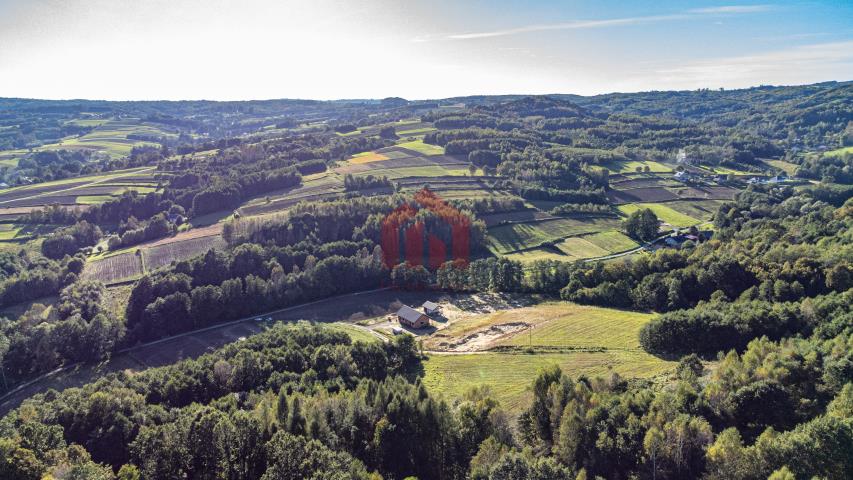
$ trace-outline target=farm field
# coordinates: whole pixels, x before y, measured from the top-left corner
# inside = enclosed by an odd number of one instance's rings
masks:
[[[653,211],[660,220],[676,227],[687,227],[701,223],[700,220],[675,210],[663,204],[655,203],[642,203],[640,204],[631,204],[621,205],[617,208],[623,213],[628,215],[638,210],[647,208]]]
[[[134,146],[147,145],[160,146],[157,144],[127,137],[131,135],[177,138],[177,135],[155,124],[144,122],[138,119],[114,119],[110,120],[98,119],[89,121],[97,124],[94,130],[80,137],[68,137],[56,143],[44,145],[33,150],[37,151],[58,150],[85,150],[96,151],[108,155],[113,158],[120,158],[128,155]],[[12,160],[17,164],[17,158],[27,152],[18,150],[4,152],[6,160]],[[86,122],[86,120],[78,120],[74,122]]]
[[[571,375],[608,375],[611,371],[630,377],[651,377],[667,373],[675,364],[642,352],[637,339],[638,331],[655,315],[596,307],[582,306],[566,302],[546,302],[530,306],[462,318],[424,339],[424,348],[428,350],[446,350],[453,353],[431,353],[425,364],[424,384],[431,390],[445,395],[450,399],[458,398],[470,388],[484,384],[491,385],[494,393],[506,408],[514,412],[528,400],[530,379],[542,368],[557,365]]]
[[[826,156],[842,156],[845,154],[853,154],[853,146],[846,146],[848,147],[844,147],[834,150],[828,151],[823,154]]]
[[[651,173],[658,173],[673,172],[672,168],[663,164],[651,160],[647,161],[633,161],[621,162],[613,161],[602,165],[611,171],[618,173],[631,173],[636,172],[637,167],[644,169],[648,166]]]
[[[442,155],[445,153],[443,147],[438,146],[424,143],[422,140],[413,141],[400,143],[396,146],[414,151],[426,155]]]
[[[635,241],[619,231],[606,231],[582,237],[586,240],[611,253],[615,253],[630,250],[639,246]]]
[[[105,257],[99,260],[87,262],[81,275],[85,279],[97,280],[105,284],[109,284],[139,278],[144,272],[141,256],[136,254],[134,250],[127,252]]]
[[[225,243],[221,236],[207,236],[180,241],[162,244],[143,250],[143,261],[146,273],[168,265],[173,261],[180,261],[188,259],[212,249],[223,248]]]
[[[375,152],[363,152],[352,156],[348,163],[355,164],[362,164],[381,161],[390,159],[391,157]]]
[[[725,202],[721,200],[695,200],[685,201],[679,201],[667,202],[665,206],[675,211],[702,221],[710,221],[719,206]]]
[[[464,176],[469,173],[467,168],[448,168],[437,165],[425,165],[419,166],[393,168],[389,168],[353,173],[355,175],[364,175],[368,174],[385,176],[392,180],[409,177],[430,177],[453,176]]]
[[[568,256],[579,259],[592,258],[605,256],[611,253],[611,252],[589,241],[584,237],[570,237],[556,244],[555,247]]]
[[[398,136],[408,136],[421,135],[438,130],[433,127],[423,127],[421,128],[409,129],[405,130],[401,130],[396,132]]]
[[[85,177],[79,177],[18,187],[0,191],[0,207],[8,208],[21,207],[35,207],[57,203],[67,205],[74,205],[78,196],[87,197],[115,195],[127,190],[141,190],[148,193],[156,188],[151,186],[156,184],[153,174],[154,167],[145,167],[123,170],[118,170],[102,174]],[[92,202],[93,198],[83,199]]]
[[[573,219],[566,218],[553,219],[534,223],[521,223],[497,226],[489,229],[488,234],[491,247],[496,253],[509,253],[517,250],[539,246],[545,242],[555,241],[563,238],[619,228],[619,219],[603,218]]]
[[[548,213],[530,209],[532,210],[526,210],[511,212],[493,213],[495,214],[481,215],[479,218],[484,221],[487,227],[495,226],[505,222],[522,222],[557,218]]]
[[[792,176],[794,175],[799,167],[798,165],[782,160],[766,159],[768,160],[764,160],[764,163],[771,166],[784,171],[787,175]],[[851,153],[853,153],[853,148],[850,149]]]
[[[507,258],[525,263],[530,263],[541,260],[573,261],[574,259],[565,255],[556,252],[549,248],[542,247],[503,255]]]
[[[0,226],[0,242],[13,242],[18,243],[35,238],[53,231],[56,226],[52,225],[35,225],[29,224],[3,223]]]
[[[84,269],[83,276],[90,279],[96,279],[106,284],[120,282],[137,278],[145,273],[169,264],[173,261],[180,261],[205,252],[211,248],[222,248],[225,243],[221,236],[222,224],[217,223],[206,227],[195,228],[182,232],[175,236],[133,246],[115,251],[109,251],[96,255],[91,256]]]
[[[430,355],[423,363],[425,375],[422,381],[430,392],[443,396],[449,400],[459,399],[474,387],[489,386],[493,397],[512,414],[519,414],[531,401],[530,383],[542,369],[557,365],[566,373],[576,377],[582,375],[593,377],[600,376],[605,377],[614,372],[628,378],[650,378],[666,374],[674,368],[674,363],[663,361],[641,352],[622,351],[542,353],[533,354],[513,353],[437,354]]]

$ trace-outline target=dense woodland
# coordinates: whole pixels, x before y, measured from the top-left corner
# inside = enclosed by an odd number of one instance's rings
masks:
[[[281,326],[192,360],[135,374],[113,374],[82,387],[38,394],[0,420],[0,478],[184,479],[406,478],[435,479],[690,478],[731,479],[848,478],[853,470],[853,194],[851,155],[823,155],[821,147],[851,145],[852,84],[831,84],[732,91],[660,92],[582,97],[470,97],[465,108],[434,108],[439,104],[391,99],[373,102],[180,102],[80,103],[0,100],[0,121],[18,126],[3,131],[7,148],[36,146],[68,134],[59,126],[82,109],[140,116],[175,129],[184,140],[134,150],[120,165],[154,165],[163,190],[142,195],[133,192],[80,212],[53,206],[24,215],[20,222],[56,227],[34,248],[0,252],[0,305],[8,307],[55,294],[55,307],[33,304],[20,317],[0,320],[0,362],[4,382],[20,382],[63,365],[106,359],[117,349],[291,305],[384,286],[466,292],[529,292],[579,303],[660,313],[639,334],[644,351],[679,362],[676,373],[665,383],[619,378],[573,378],[558,369],[545,370],[531,382],[532,402],[517,419],[491,398],[488,388],[472,390],[453,404],[430,395],[421,381],[423,356],[407,334],[387,343],[354,343],[342,331],[314,326]],[[517,262],[488,253],[483,215],[518,210],[525,201],[558,201],[551,214],[612,216],[608,162],[672,159],[680,151],[707,164],[766,174],[777,172],[763,160],[783,158],[797,166],[794,185],[749,185],[714,213],[714,238],[610,262]],[[335,198],[300,203],[277,215],[230,219],[223,227],[227,246],[146,274],[132,285],[127,303],[115,306],[105,285],[80,278],[86,254],[108,235],[111,250],[173,235],[184,222],[303,184],[303,176],[323,171],[352,154],[392,145],[396,134],[385,129],[377,136],[336,134],[415,114],[437,126],[424,140],[478,167],[516,197],[440,201],[427,190],[408,198],[385,176],[346,176],[345,191]],[[469,256],[406,262],[409,252],[382,250],[383,235],[412,228],[454,244],[445,224],[464,225]],[[116,167],[65,153],[28,158],[43,178],[61,178]],[[648,209],[627,217],[622,230],[640,242],[658,236],[658,218]],[[286,129],[274,137],[256,131],[272,117]],[[319,129],[285,130],[320,118],[327,122]]]

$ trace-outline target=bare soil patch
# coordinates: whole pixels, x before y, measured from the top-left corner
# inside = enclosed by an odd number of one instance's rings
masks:
[[[530,324],[523,322],[506,323],[493,325],[454,341],[438,341],[437,345],[439,349],[451,352],[473,352],[486,350],[499,340],[530,328]],[[436,337],[441,337],[441,334],[437,334]]]

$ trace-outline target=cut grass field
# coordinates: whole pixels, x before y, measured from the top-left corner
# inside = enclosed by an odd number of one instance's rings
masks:
[[[488,230],[488,236],[491,248],[496,253],[508,253],[518,250],[536,247],[546,242],[554,242],[572,236],[576,236],[610,230],[618,227],[619,219],[599,218],[579,219],[561,218],[533,223],[518,223],[493,227]]]
[[[721,200],[686,200],[669,202],[664,205],[682,214],[704,221],[711,220],[721,204],[726,203]]]
[[[651,378],[672,370],[673,365],[646,354],[628,351],[596,352],[541,353],[537,354],[510,353],[454,354],[431,355],[423,362],[425,375],[422,381],[430,392],[442,396],[451,401],[460,398],[474,387],[489,386],[493,397],[512,414],[518,414],[530,404],[531,395],[530,388],[533,381],[542,369],[557,365],[566,373],[574,377],[585,375],[589,377],[606,376],[614,372],[628,378]]]
[[[469,173],[467,169],[451,169],[436,165],[424,165],[426,166],[406,167],[379,169],[375,169],[362,172],[353,173],[353,175],[380,175],[385,176],[392,180],[394,179],[410,177],[430,177],[453,176],[463,176]]]
[[[615,230],[613,231],[606,231],[583,237],[586,240],[604,249],[611,253],[621,252],[633,249],[639,246],[634,240],[620,232]]]
[[[367,343],[373,343],[379,341],[379,338],[362,328],[360,328],[352,324],[339,322],[334,322],[336,323],[325,324],[324,328],[345,333],[351,338],[353,342],[359,341]]]
[[[853,154],[853,146],[846,146],[848,147],[844,147],[834,150],[825,152],[823,156],[836,156],[840,157],[844,155],[845,153],[849,154]]]
[[[517,252],[504,255],[507,258],[525,263],[530,263],[542,260],[573,261],[576,259],[551,250],[550,248],[536,248],[521,252]]]
[[[764,160],[764,163],[780,170],[784,171],[787,175],[792,176],[794,175],[799,167],[798,165],[782,160],[774,160]]]
[[[441,335],[424,341],[425,349],[450,341],[475,338],[478,333],[493,331],[495,326],[526,324],[527,328],[494,339],[486,347],[500,350],[465,354],[431,354],[424,364],[425,372],[424,383],[432,392],[444,395],[450,400],[458,398],[471,388],[483,385],[491,386],[493,395],[513,413],[518,413],[530,400],[529,386],[541,368],[557,365],[571,376],[586,375],[590,376],[607,375],[614,371],[626,377],[653,377],[670,371],[675,363],[649,355],[640,349],[638,339],[639,330],[655,315],[580,305],[564,302],[547,302],[533,306],[473,316],[459,321],[440,331]]]
[[[637,168],[645,169],[648,165],[650,172],[657,173],[671,172],[672,168],[654,161],[627,161],[623,162],[611,161],[602,166],[608,168],[611,172],[620,173],[635,173]]]
[[[443,147],[438,146],[424,143],[422,140],[416,140],[397,144],[398,147],[405,148],[426,155],[443,155],[445,152]]]
[[[662,221],[676,227],[687,227],[701,223],[701,220],[697,219],[673,209],[663,204],[657,203],[641,203],[639,204],[631,204],[621,205],[617,208],[626,215],[628,215],[640,209],[650,209]]]
[[[583,237],[570,237],[556,244],[555,247],[568,256],[579,259],[593,258],[598,257],[605,256],[611,253]]]
[[[375,162],[380,161],[387,160],[391,157],[375,152],[363,152],[352,156],[348,163],[355,164],[361,164]]]
[[[398,131],[396,132],[398,136],[405,136],[420,135],[434,131],[438,130],[433,127],[425,127],[423,128],[419,128],[415,129]]]

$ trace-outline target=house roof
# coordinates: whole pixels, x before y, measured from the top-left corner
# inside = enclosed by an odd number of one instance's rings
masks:
[[[434,310],[438,308],[440,306],[436,303],[431,301],[425,301],[422,306],[424,308],[430,310]]]
[[[423,314],[420,312],[407,305],[403,305],[398,311],[397,314],[399,317],[410,322],[414,322],[418,320]]]

